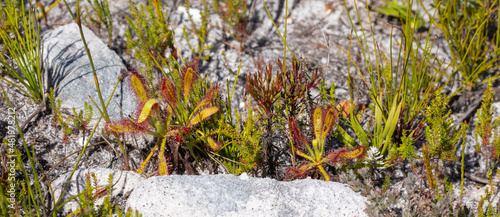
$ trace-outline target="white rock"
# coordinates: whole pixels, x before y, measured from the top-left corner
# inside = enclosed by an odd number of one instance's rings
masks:
[[[188,15],[188,10],[186,7],[182,6],[178,6],[177,10],[183,14],[183,19],[188,20],[189,20],[189,14],[191,15],[194,22],[198,24],[202,23],[201,22],[201,17],[200,10],[195,8],[189,8],[189,13]]]
[[[249,178],[249,177],[246,172],[244,173],[243,173],[238,177],[242,180],[248,180]]]
[[[138,211],[144,216],[282,216],[367,216],[363,211],[367,202],[366,198],[353,191],[345,184],[315,180],[298,180],[291,182],[281,182],[270,179],[253,178],[243,179],[237,176],[229,175],[183,176],[172,175],[168,176],[154,177],[147,179],[138,184],[127,200],[127,207]]]

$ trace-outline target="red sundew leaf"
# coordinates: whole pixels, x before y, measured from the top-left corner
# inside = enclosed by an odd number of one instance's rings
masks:
[[[326,114],[324,118],[324,125],[322,131],[321,140],[324,141],[325,141],[326,136],[328,135],[331,129],[337,118],[336,116],[337,116],[334,108],[332,107],[330,107],[326,112]]]
[[[217,95],[219,87],[219,85],[214,85],[216,86],[211,87],[200,103],[201,107],[203,107],[207,105],[213,101],[213,100]]]
[[[295,167],[289,167],[286,172],[294,177],[298,178],[302,178],[306,176],[307,176],[308,173],[311,168],[312,170],[312,167],[308,164],[302,164],[302,165]]]
[[[207,106],[212,102],[216,95],[219,87],[218,85],[214,86],[215,87],[210,88],[208,92],[196,107],[193,111],[193,112],[197,112],[198,110],[199,109]]]
[[[365,148],[362,146],[351,150],[347,148],[342,148],[330,153],[326,155],[327,162],[331,165],[333,165],[340,162],[343,163],[347,163],[345,162],[350,161],[361,157],[364,153]]]
[[[160,87],[162,91],[161,92],[162,95],[167,102],[168,103],[173,106],[175,106],[177,103],[177,92],[175,86],[171,80],[169,79],[163,79]]]
[[[137,132],[136,129],[134,129],[131,127],[127,125],[116,124],[110,123],[111,124],[107,124],[106,129],[107,129],[114,132],[121,133],[126,133]]]
[[[295,140],[299,144],[298,148],[303,148],[303,146],[308,144],[306,137],[303,134],[300,130],[299,131],[298,125],[295,119],[291,118],[289,122],[289,125],[291,132],[293,140]]]
[[[152,133],[148,130],[151,128],[147,122],[140,123],[140,124],[128,119],[124,119],[124,120],[117,122],[113,122],[107,123],[105,129],[108,131],[112,131],[118,133]]]
[[[331,165],[333,165],[343,160],[343,154],[349,151],[347,148],[341,148],[333,152],[328,153],[325,158],[326,158],[328,163]]]
[[[360,157],[364,152],[364,147],[362,146],[345,153],[342,153],[342,157],[350,159],[355,159]]]
[[[183,92],[185,100],[186,102],[189,97],[190,92],[192,88],[192,86],[195,81],[197,77],[193,69],[192,68],[188,68],[185,73],[183,77]]]

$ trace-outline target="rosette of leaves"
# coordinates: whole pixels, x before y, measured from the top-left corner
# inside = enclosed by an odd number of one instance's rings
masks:
[[[145,133],[155,136],[158,140],[155,146],[137,172],[142,173],[145,167],[157,148],[161,147],[158,155],[159,161],[159,174],[164,175],[169,174],[166,159],[164,154],[168,138],[170,139],[168,144],[172,152],[175,168],[179,167],[179,156],[183,162],[184,166],[191,174],[195,172],[188,161],[186,156],[182,157],[179,151],[181,144],[186,144],[192,157],[194,154],[194,143],[185,141],[187,137],[191,142],[195,140],[193,137],[198,134],[189,134],[205,120],[217,112],[219,108],[215,106],[211,106],[212,102],[217,95],[218,86],[210,87],[203,97],[198,97],[202,91],[200,88],[202,82],[198,82],[198,75],[192,68],[188,68],[180,73],[180,81],[176,82],[168,78],[163,79],[158,86],[159,93],[150,90],[145,86],[142,78],[136,74],[132,74],[130,79],[135,92],[140,100],[139,115],[136,119],[128,118],[123,120],[118,123],[107,123],[107,129],[119,133]],[[212,149],[221,148],[210,137],[202,135]],[[203,150],[199,146],[198,150]]]
[[[296,145],[295,153],[299,156],[305,159],[309,163],[303,163],[295,167],[288,168],[287,172],[293,176],[298,177],[306,176],[309,172],[316,169],[320,171],[325,181],[329,181],[330,177],[324,168],[326,164],[333,166],[346,163],[351,160],[359,158],[364,153],[364,147],[354,148],[356,149],[342,148],[335,151],[325,154],[324,147],[327,136],[329,135],[333,125],[338,121],[338,114],[334,108],[330,107],[323,109],[317,107],[313,110],[312,119],[312,125],[315,138],[310,142],[300,130],[297,121],[291,117],[289,125],[293,140]]]

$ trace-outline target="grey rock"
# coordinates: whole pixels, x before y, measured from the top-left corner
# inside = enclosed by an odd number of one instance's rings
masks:
[[[119,171],[103,168],[96,168],[92,169],[86,169],[76,170],[65,192],[61,201],[65,201],[78,194],[86,190],[86,173],[94,173],[96,177],[98,185],[104,187],[108,182],[109,175],[113,174],[113,182],[112,199],[120,195],[122,196],[133,189],[135,185],[145,178],[139,174],[131,171]],[[54,190],[54,194],[58,199],[69,177],[70,173],[67,173],[55,180],[52,184]],[[74,200],[67,203],[62,209],[62,213],[69,213],[78,209],[79,205],[77,201]],[[103,203],[104,197],[96,199],[96,207]],[[90,182],[94,183],[93,177]]]
[[[244,174],[239,177],[227,175],[180,176],[174,175],[149,178],[138,184],[127,200],[127,207],[138,211],[144,216],[367,216],[363,211],[367,202],[366,198],[353,191],[345,184],[308,179],[289,182],[281,182],[270,179],[252,178]]]
[[[43,38],[43,59],[48,76],[49,86],[54,88],[56,95],[62,102],[62,107],[71,109],[73,107],[78,110],[82,109],[85,101],[92,105],[94,111],[93,119],[99,118],[100,114],[97,108],[95,108],[89,96],[101,107],[90,63],[82,41],[78,27],[75,23],[62,26],[50,31],[47,31]],[[134,113],[136,106],[136,101],[135,96],[131,87],[123,82],[118,80],[121,75],[126,73],[126,68],[117,54],[111,50],[91,31],[87,28],[83,26],[83,31],[91,54],[99,82],[101,92],[105,103],[106,103],[112,92],[117,82],[119,82],[115,92],[107,110],[109,115],[112,120],[120,119],[121,115],[120,107],[125,116]]]

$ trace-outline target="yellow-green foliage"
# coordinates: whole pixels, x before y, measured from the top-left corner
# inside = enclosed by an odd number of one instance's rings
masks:
[[[207,40],[208,34],[210,29],[208,28],[209,24],[208,16],[210,13],[206,0],[201,1],[203,5],[203,9],[200,14],[201,25],[198,27],[193,19],[193,15],[190,12],[190,5],[189,0],[185,0],[186,7],[186,11],[188,15],[189,20],[191,24],[189,29],[185,25],[183,28],[183,33],[188,46],[191,50],[195,59],[208,60],[210,57],[210,55],[203,56],[204,51],[211,49],[213,45],[207,45]],[[187,31],[193,32],[198,40],[198,44],[195,48],[192,44],[190,38]]]
[[[483,96],[482,104],[480,110],[477,111],[478,120],[476,123],[475,137],[476,141],[476,150],[484,156],[489,169],[495,165],[500,156],[500,133],[498,129],[499,119],[493,120],[493,109],[492,105],[493,101],[493,96],[492,85],[493,84],[489,83]]]
[[[222,23],[222,27],[225,32],[229,32],[229,35],[241,43],[242,47],[245,40],[246,40],[247,34],[247,22],[246,18],[247,8],[247,4],[245,0],[211,0],[215,11],[222,19],[225,23]]]
[[[223,162],[226,168],[232,173],[238,175],[244,172],[248,172],[253,169],[254,173],[255,172],[261,159],[261,152],[262,146],[261,137],[262,133],[261,131],[262,127],[259,118],[255,116],[254,112],[250,106],[250,102],[249,100],[246,120],[242,120],[241,115],[236,109],[235,112],[235,124],[231,123],[234,118],[227,118],[228,121],[220,120],[220,125],[225,127],[217,132],[227,138],[226,149],[221,150],[219,153],[226,156],[235,159],[232,161],[223,159]]]
[[[458,69],[453,73],[460,72],[466,85],[474,85],[481,82],[482,76],[493,68],[497,68],[497,63],[500,59],[500,21],[500,17],[495,15],[498,11],[498,0],[471,0],[467,1],[459,0],[443,1],[435,0],[434,3],[438,13],[436,17],[432,16],[433,24],[442,30],[452,54],[453,58],[453,65]],[[499,78],[499,74],[485,78],[484,82]]]
[[[423,27],[424,23],[422,19],[418,13],[408,19],[405,15],[407,14],[407,8],[405,0],[403,0],[403,5],[400,4],[398,0],[393,0],[391,1],[385,0],[382,1],[388,6],[382,6],[379,8],[373,9],[376,11],[384,14],[390,16],[395,17],[401,19],[401,21],[415,28],[415,29],[419,29]]]
[[[112,33],[113,25],[112,16],[109,10],[108,0],[87,0],[93,10],[89,10],[86,6],[85,8],[87,12],[87,16],[84,16],[85,25],[100,34],[102,26],[104,27],[107,33],[108,37],[108,45],[111,49],[112,41]],[[91,27],[97,28],[95,29]]]
[[[127,40],[127,46],[129,50],[135,53],[134,57],[143,62],[146,66],[148,71],[155,66],[155,63],[163,63],[168,57],[166,52],[169,48],[173,57],[177,59],[177,55],[173,39],[173,33],[169,28],[169,23],[166,19],[166,13],[164,11],[160,0],[151,0],[149,5],[145,8],[141,5],[139,9],[132,0],[130,2],[130,9],[132,17],[127,17],[128,24],[130,28],[126,32],[125,36]]]
[[[413,134],[412,132],[409,136],[405,129],[402,134],[403,135],[402,139],[402,143],[400,149],[400,155],[402,159],[414,159],[418,158],[418,156],[414,147],[414,141]]]
[[[75,109],[74,107],[73,109],[73,113],[75,117],[73,119],[74,124],[76,128],[76,130],[80,131],[82,130],[86,130],[86,131],[90,130],[88,126],[93,114],[92,106],[90,106],[86,101],[84,104],[84,114],[82,110],[80,110],[78,114]]]
[[[104,186],[99,186],[96,177],[94,173],[87,173],[85,181],[86,181],[86,186],[84,191],[80,194],[78,196],[79,209],[76,210],[68,215],[69,216],[101,217],[105,216],[107,217],[111,217],[116,215],[120,217],[138,217],[143,216],[136,211],[134,212],[130,209],[125,213],[114,203],[111,202],[111,199],[113,187],[113,178],[112,174],[109,175],[107,184],[103,187]],[[101,197],[104,197],[103,204],[99,206],[95,205],[96,200]]]
[[[426,108],[425,113],[428,125],[425,131],[427,142],[427,150],[431,158],[435,157],[442,160],[453,161],[457,159],[455,155],[456,147],[456,143],[465,129],[463,126],[458,130],[452,133],[452,128],[453,118],[450,117],[451,111],[447,109],[448,101],[448,97],[437,92],[433,101],[432,101],[431,105]]]

